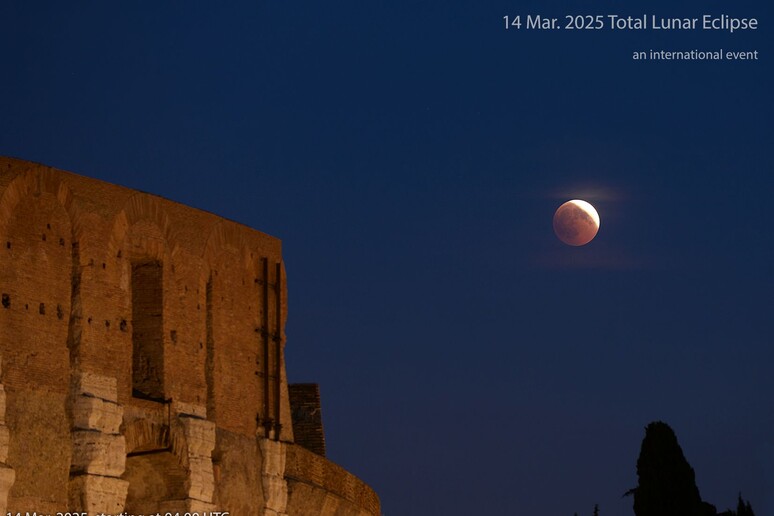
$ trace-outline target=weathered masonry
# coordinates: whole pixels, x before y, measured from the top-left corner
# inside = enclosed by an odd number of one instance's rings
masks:
[[[236,223],[161,198],[21,160],[0,157],[0,513],[36,510],[39,514],[70,510],[109,514],[190,511],[228,511],[233,515],[379,515],[377,495],[359,479],[325,459],[321,422],[314,415],[316,388],[304,387],[303,408],[291,407],[284,361],[287,290],[279,240]],[[318,454],[294,442],[293,414],[302,415],[304,442]]]

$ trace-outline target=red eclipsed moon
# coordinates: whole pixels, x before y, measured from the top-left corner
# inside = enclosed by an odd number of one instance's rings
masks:
[[[553,218],[553,228],[558,238],[563,242],[572,246],[581,246],[586,244],[593,240],[597,233],[600,225],[600,219],[598,214],[594,207],[586,201],[580,200],[571,200],[561,205],[556,211]]]

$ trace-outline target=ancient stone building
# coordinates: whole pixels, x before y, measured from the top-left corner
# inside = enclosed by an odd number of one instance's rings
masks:
[[[228,511],[232,515],[378,515],[379,499],[367,485],[326,459],[295,442],[283,353],[287,290],[279,240],[236,223],[161,198],[24,161],[0,157],[0,511],[52,513],[74,509],[96,514]],[[324,453],[321,426],[313,420],[314,391],[296,411],[317,451]]]

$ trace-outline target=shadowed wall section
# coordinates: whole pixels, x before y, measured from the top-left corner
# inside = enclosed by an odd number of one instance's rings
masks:
[[[220,510],[240,514],[379,514],[378,498],[365,484],[323,458],[307,459],[296,448],[284,357],[287,292],[279,240],[236,223],[157,197],[20,160],[0,158],[0,357],[0,513],[25,511],[32,507],[41,512],[76,510],[95,512]]]
[[[289,393],[295,442],[299,445],[319,455],[324,457],[326,453],[324,433],[322,420],[319,384],[290,384]]]
[[[132,339],[133,343],[132,388],[134,396],[160,400],[164,399],[163,310],[163,284],[162,279],[163,265],[156,261],[143,261],[132,264],[131,279],[132,307]]]

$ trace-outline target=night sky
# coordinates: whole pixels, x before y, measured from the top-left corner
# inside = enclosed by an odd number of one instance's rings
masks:
[[[774,125],[772,4],[746,1],[630,2],[375,1],[297,2],[256,0],[251,2],[124,2],[2,2],[0,9],[0,155],[19,157],[155,194],[241,222],[281,239],[288,276],[287,370],[291,382],[319,382],[329,458],[360,477],[378,491],[385,515],[590,514],[596,502],[604,515],[632,515],[632,500],[621,495],[637,484],[635,467],[645,425],[659,419],[673,426],[705,499],[723,509],[734,506],[740,490],[759,516],[774,515]],[[504,30],[504,15],[612,14],[692,17],[720,13],[760,19],[757,31],[568,31]],[[552,234],[552,214],[561,203],[577,197],[593,203],[601,216],[600,234],[584,248],[565,246]],[[759,50],[758,61],[632,61],[634,50],[716,50]]]

